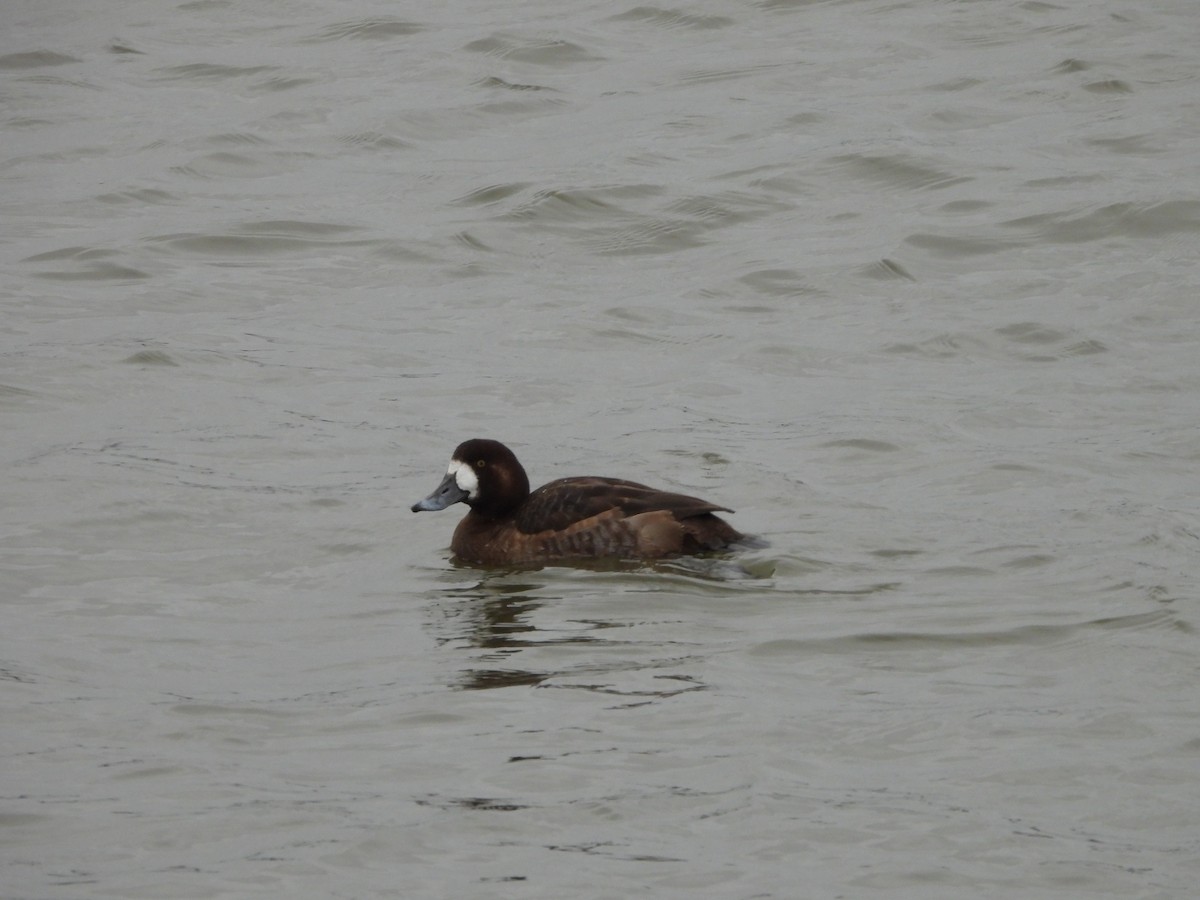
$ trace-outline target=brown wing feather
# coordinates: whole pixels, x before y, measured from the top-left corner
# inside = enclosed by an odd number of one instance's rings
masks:
[[[619,511],[619,518],[627,518],[644,513],[659,511],[667,512],[680,521],[717,511],[732,511],[727,508],[693,497],[667,492],[629,481],[598,477],[574,477],[553,481],[534,491],[523,504],[516,521],[519,530],[527,534],[563,530],[583,521],[613,510]]]

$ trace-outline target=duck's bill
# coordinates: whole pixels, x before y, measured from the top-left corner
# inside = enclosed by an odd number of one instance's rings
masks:
[[[453,474],[447,474],[435,490],[428,496],[411,507],[412,512],[442,510],[467,498],[468,492],[459,487]]]

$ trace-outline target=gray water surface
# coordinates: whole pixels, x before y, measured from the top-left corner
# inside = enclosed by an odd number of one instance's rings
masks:
[[[1197,706],[1200,497],[1200,8],[1191,0],[1080,3],[853,0],[626,5],[599,3],[38,2],[8,0],[0,14],[0,430],[0,699],[0,894],[7,898],[750,898],[1188,898],[1200,881],[1200,711]],[[460,510],[412,516],[459,441],[477,435],[509,442],[537,483],[575,473],[625,477],[711,498],[759,541],[704,560],[505,572],[455,566],[446,547]]]

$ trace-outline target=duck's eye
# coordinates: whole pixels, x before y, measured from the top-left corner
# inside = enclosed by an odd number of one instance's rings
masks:
[[[484,459],[479,459],[476,463],[476,467],[480,469],[484,468],[486,464]]]

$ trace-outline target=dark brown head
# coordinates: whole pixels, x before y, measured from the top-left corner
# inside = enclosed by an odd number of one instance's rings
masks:
[[[460,444],[455,450],[444,478],[432,494],[412,506],[412,511],[440,510],[458,502],[464,502],[474,511],[482,515],[498,517],[514,510],[528,497],[530,490],[528,478],[522,466],[509,448],[497,441],[486,439],[473,439]]]

